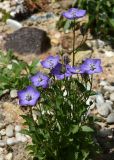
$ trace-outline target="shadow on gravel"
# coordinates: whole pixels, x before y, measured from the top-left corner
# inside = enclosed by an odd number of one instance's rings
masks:
[[[102,150],[102,155],[100,156],[101,157],[96,160],[114,160],[114,133],[113,136],[109,138],[108,136],[104,137],[97,136],[97,140]]]

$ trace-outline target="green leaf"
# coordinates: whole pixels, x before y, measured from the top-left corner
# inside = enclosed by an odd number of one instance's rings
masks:
[[[109,23],[113,28],[114,26],[114,19],[109,19]]]
[[[71,130],[70,128],[71,132],[71,133],[75,134],[76,133],[79,131],[79,126],[77,125],[71,125]]]
[[[83,158],[82,160],[86,160],[89,154],[90,153],[85,150],[82,150]]]
[[[93,132],[95,131],[91,128],[87,126],[83,126],[81,127],[83,132]]]
[[[65,31],[70,28],[71,23],[72,21],[71,20],[67,20],[64,26],[64,29]]]
[[[37,71],[37,67],[39,63],[39,60],[36,59],[32,61],[32,64],[28,65],[29,72],[32,74],[33,74]]]

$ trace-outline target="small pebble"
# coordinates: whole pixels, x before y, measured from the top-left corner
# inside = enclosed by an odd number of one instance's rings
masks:
[[[104,89],[106,91],[110,92],[110,93],[114,92],[114,86],[104,86],[103,90]]]
[[[13,138],[8,138],[7,141],[7,145],[15,145],[17,142],[15,137],[11,137]]]
[[[13,154],[12,153],[8,153],[5,157],[5,160],[12,160],[13,158]]]
[[[4,150],[3,148],[0,148],[0,155],[3,154]]]
[[[106,100],[106,103],[110,103],[108,104],[113,105],[113,102],[109,100]]]
[[[97,94],[96,97],[96,102],[99,106],[100,105],[104,103],[104,98],[102,94]]]
[[[7,143],[3,140],[0,140],[0,147],[4,147],[6,144]]]
[[[105,86],[109,84],[107,83],[109,82],[102,80],[99,85],[101,86]]]
[[[4,136],[6,135],[6,130],[4,129],[3,128],[0,132],[1,135]]]
[[[113,101],[114,101],[114,92],[110,94],[110,100]]]
[[[110,104],[105,102],[105,103],[100,104],[102,105],[96,104],[96,105],[98,112],[101,116],[106,117],[107,117],[112,110],[112,108]]]
[[[105,55],[108,57],[113,57],[114,56],[114,52],[112,51],[105,51]]]
[[[20,125],[16,125],[15,127],[15,131],[18,132],[22,131],[21,130],[21,126]]]
[[[27,141],[27,137],[23,135],[21,138],[21,142],[26,142]]]
[[[10,91],[10,94],[11,98],[16,98],[17,96],[17,91],[18,90],[14,89]]]
[[[10,125],[9,124],[6,128],[6,135],[9,137],[13,137],[14,135],[14,126]]]
[[[0,160],[5,160],[3,155],[0,155]]]
[[[18,30],[18,29],[22,28],[22,24],[15,20],[9,19],[7,19],[6,22],[7,25],[14,30]]]
[[[20,142],[21,142],[21,140],[22,134],[17,132],[16,132],[15,136],[17,141]]]
[[[19,142],[26,142],[27,141],[27,137],[24,135],[20,133],[16,133],[15,137],[16,135],[16,140]]]
[[[114,122],[114,112],[113,112],[109,114],[107,118],[107,123],[109,124],[113,124]]]

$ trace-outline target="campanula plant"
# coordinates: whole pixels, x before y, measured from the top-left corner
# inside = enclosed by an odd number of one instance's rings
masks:
[[[41,66],[48,70],[48,74],[40,72],[38,72],[34,75],[30,75],[29,79],[31,83],[27,88],[18,91],[18,95],[19,101],[20,106],[24,107],[28,106],[30,110],[28,114],[21,116],[25,119],[25,123],[27,129],[23,130],[23,133],[28,135],[32,138],[32,143],[27,147],[32,155],[34,160],[89,160],[94,159],[97,153],[99,147],[97,146],[94,140],[94,130],[93,123],[89,121],[88,112],[88,107],[86,102],[91,94],[92,96],[92,80],[93,74],[97,74],[102,72],[101,59],[86,58],[82,63],[75,65],[75,61],[73,58],[73,63],[72,65],[65,61],[64,60],[63,56],[55,55],[57,56],[48,56],[45,60],[41,61]],[[74,18],[78,15],[82,16],[87,12],[73,8],[62,14],[67,18]],[[88,90],[88,84],[91,87]]]

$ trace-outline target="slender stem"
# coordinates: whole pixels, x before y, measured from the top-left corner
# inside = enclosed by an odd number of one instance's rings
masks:
[[[33,120],[32,108],[33,107],[29,106],[30,115]]]
[[[92,85],[93,79],[93,75],[91,75],[90,80],[90,93],[91,95],[92,87],[93,83]]]
[[[72,65],[74,66],[75,62],[75,18],[74,20],[73,33],[73,61]]]

